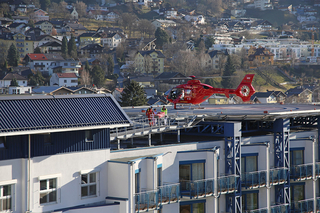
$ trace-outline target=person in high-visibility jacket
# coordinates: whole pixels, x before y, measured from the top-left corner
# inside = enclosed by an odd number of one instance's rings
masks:
[[[160,111],[165,113],[164,120],[164,125],[167,125],[167,111],[168,111],[166,107],[164,106],[160,109],[162,110]]]

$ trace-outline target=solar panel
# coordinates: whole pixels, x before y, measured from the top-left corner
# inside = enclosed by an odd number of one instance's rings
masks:
[[[130,121],[125,113],[115,100],[111,95],[67,95],[65,96],[51,96],[22,98],[10,97],[0,99],[0,132],[7,132],[32,130],[55,129],[80,127],[113,125],[120,124],[130,124]]]

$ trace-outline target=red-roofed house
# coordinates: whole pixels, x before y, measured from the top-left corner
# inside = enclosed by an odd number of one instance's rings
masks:
[[[78,85],[78,78],[75,73],[53,73],[52,77],[50,79],[50,86],[54,86],[59,85],[57,86],[73,87]]]
[[[39,71],[40,71],[44,74],[49,74],[49,68],[51,64],[51,63],[64,60],[64,58],[59,54],[50,54],[52,53],[41,54],[29,53],[23,58],[25,66],[29,67],[34,70]]]

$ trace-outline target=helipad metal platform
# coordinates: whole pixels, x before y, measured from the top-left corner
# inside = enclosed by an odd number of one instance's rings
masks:
[[[177,110],[173,109],[173,106],[167,106],[169,116],[173,116],[184,117],[195,115],[203,116],[215,120],[274,120],[278,118],[287,118],[305,116],[315,116],[320,115],[320,105],[314,104],[253,104],[231,105],[213,105],[207,104],[200,107],[177,106]],[[123,107],[124,110],[130,117],[145,116],[144,110],[148,109],[147,105],[142,107]],[[161,111],[161,106],[153,106],[157,111]]]

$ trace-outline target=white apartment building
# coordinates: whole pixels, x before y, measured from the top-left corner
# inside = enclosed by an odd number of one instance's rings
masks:
[[[16,213],[25,212],[47,212],[64,213],[87,212],[97,213],[108,212],[117,213],[164,212],[176,213],[235,212],[314,212],[319,210],[319,188],[320,166],[319,125],[320,107],[316,105],[249,105],[224,105],[193,110],[183,109],[176,111],[169,107],[169,120],[165,125],[162,120],[158,120],[158,125],[150,127],[144,120],[143,108],[121,108],[111,94],[95,95],[8,97],[0,97],[0,105],[5,113],[1,113],[0,150],[0,211]],[[138,137],[147,135],[146,141]]]
[[[261,10],[272,9],[272,2],[271,4],[270,0],[254,0],[254,7]]]
[[[224,39],[218,39],[218,43],[214,44],[209,50],[228,50],[229,54],[233,54],[240,53],[241,49],[244,48],[247,50],[252,46],[257,46],[255,47],[261,46],[266,48],[270,50],[274,55],[274,60],[289,59],[300,59],[301,61],[305,60],[312,55],[312,46],[311,42],[305,41],[301,41],[298,39],[257,39],[247,40],[246,42],[236,45],[230,43],[233,40],[222,37]],[[314,44],[314,57],[320,57],[320,44]]]

